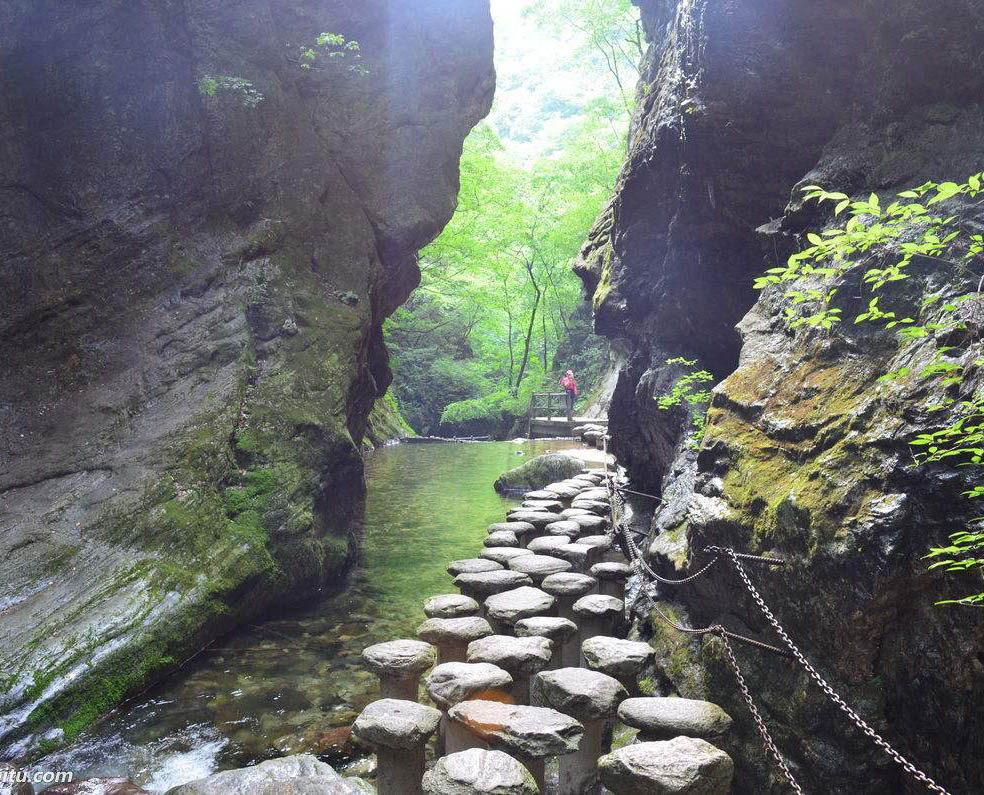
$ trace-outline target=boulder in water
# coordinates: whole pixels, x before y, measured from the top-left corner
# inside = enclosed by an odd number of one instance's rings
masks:
[[[342,777],[328,765],[307,754],[299,754],[270,760],[244,768],[225,771],[168,790],[166,795],[301,795],[316,792],[326,795],[358,795],[362,790]]]
[[[531,490],[541,489],[546,485],[581,473],[584,465],[580,459],[572,456],[558,453],[551,453],[533,458],[523,464],[504,473],[493,484],[496,491],[502,494],[527,492]]]

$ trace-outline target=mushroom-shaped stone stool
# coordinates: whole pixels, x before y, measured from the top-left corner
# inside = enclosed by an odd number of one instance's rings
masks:
[[[559,495],[557,493],[544,489],[539,489],[527,492],[522,496],[526,500],[557,500]]]
[[[598,583],[594,578],[587,575],[569,572],[548,576],[541,584],[542,589],[556,598],[557,602],[557,613],[560,617],[569,619],[576,624],[581,619],[574,613],[573,606],[577,600],[595,590]],[[580,637],[576,635],[566,642],[561,650],[561,661],[563,667],[574,667],[580,664]]]
[[[578,721],[553,709],[509,704],[485,700],[472,700],[459,703],[448,711],[448,751],[455,752],[475,747],[488,747],[506,752],[520,760],[534,776],[540,792],[544,792],[544,770],[546,758],[575,752],[583,734],[583,728]]]
[[[442,713],[441,729],[438,740],[438,755],[445,753],[446,743],[447,711],[459,702],[475,698],[485,698],[504,701],[509,699],[508,690],[512,684],[512,677],[507,671],[488,663],[476,663],[454,662],[437,665],[424,679],[428,694]]]
[[[473,640],[493,634],[492,626],[483,618],[473,616],[456,618],[429,618],[416,629],[417,637],[438,647],[438,663],[457,662],[465,662],[468,644]]]
[[[591,513],[587,513],[583,515],[574,515],[569,517],[569,521],[575,522],[579,527],[581,536],[604,534],[608,526],[608,519]],[[576,510],[584,510],[582,509],[573,509]]]
[[[425,601],[423,608],[425,615],[429,618],[457,618],[478,615],[481,606],[475,599],[459,594],[444,594],[431,597]]]
[[[626,640],[598,635],[583,641],[581,648],[583,658],[588,668],[604,673],[618,680],[630,694],[638,693],[638,680],[642,671],[654,658],[654,649],[646,643]]]
[[[517,547],[485,547],[479,554],[480,558],[486,559],[499,565],[504,568],[514,558],[534,554],[525,548]]]
[[[548,524],[558,520],[559,514],[546,511],[539,511],[526,508],[518,508],[507,511],[507,520],[510,522],[526,522],[534,525],[537,531],[542,532],[544,527]]]
[[[381,699],[370,704],[365,708],[352,726],[353,733],[360,739],[376,748],[377,756],[377,791],[379,795],[417,795],[422,792],[421,784],[425,763],[425,745],[428,739],[438,727],[442,715],[438,710],[415,702],[393,699]]]
[[[508,565],[511,570],[528,575],[537,585],[547,576],[551,574],[568,571],[572,568],[572,564],[565,560],[546,555],[535,554],[510,560]]]
[[[527,549],[536,554],[544,554],[551,557],[551,550],[568,545],[569,539],[565,536],[552,536],[548,535],[530,539],[527,545]]]
[[[548,614],[553,610],[555,602],[554,597],[537,588],[524,586],[490,596],[485,600],[485,609],[489,621],[496,629],[497,634],[512,634],[512,628],[517,621],[523,618]]]
[[[713,741],[721,740],[729,731],[733,720],[720,706],[707,701],[672,697],[640,697],[627,699],[619,707],[619,719],[628,726],[639,729],[638,738],[643,741],[671,739],[679,735]]]
[[[572,571],[579,573],[586,573],[601,556],[602,552],[599,547],[576,543],[570,543],[552,550],[552,556],[566,560],[572,564]]]
[[[490,663],[506,671],[512,676],[513,684],[510,692],[514,703],[528,705],[530,692],[530,676],[548,667],[552,658],[552,641],[543,637],[518,637],[503,635],[492,635],[472,642],[468,646],[467,658],[470,663]]]
[[[534,678],[532,686],[532,701],[535,705],[551,707],[580,721],[585,729],[577,753],[560,758],[559,789],[560,793],[576,793],[595,792],[597,785],[597,759],[610,749],[611,738],[606,725],[614,719],[619,703],[629,695],[618,681],[604,674],[582,668],[563,668],[555,670],[539,672]]]
[[[555,500],[536,499],[534,500],[524,500],[520,508],[539,511],[558,512],[564,507],[561,501]]]
[[[576,508],[583,508],[592,512],[600,516],[607,516],[611,510],[607,499],[603,501],[595,499],[585,499],[580,496],[572,501],[571,507]]]
[[[551,661],[547,669],[566,667],[563,663],[562,650],[569,641],[576,640],[578,633],[578,626],[570,619],[550,616],[535,616],[528,618],[521,619],[515,623],[514,630],[517,637],[543,637],[552,641],[552,656]],[[577,660],[577,647],[573,645],[573,656]]]
[[[531,773],[517,760],[501,751],[473,748],[441,757],[423,776],[422,786],[424,795],[522,795],[538,795],[539,790]]]
[[[500,530],[489,533],[482,543],[487,547],[519,547],[519,540],[516,534],[510,530]]]
[[[675,795],[679,793],[692,793],[696,795],[727,795],[731,790],[734,766],[728,755],[704,740],[680,736],[668,741],[638,743],[627,745],[601,758],[598,763],[599,778],[605,787],[618,795]]]
[[[620,623],[623,615],[624,607],[623,601],[614,597],[597,594],[589,594],[577,600],[573,606],[573,611],[577,617],[576,621],[579,625],[581,645],[585,641],[596,636],[612,636],[614,628]],[[580,665],[587,665],[582,653]]]
[[[625,583],[632,573],[631,567],[627,563],[609,561],[594,564],[590,570],[591,575],[597,578],[599,582],[599,593],[611,596],[624,600]]]
[[[546,525],[544,529],[548,535],[561,536],[565,536],[570,540],[576,539],[581,533],[581,529],[579,524],[572,520],[566,520],[558,518],[558,520]]]
[[[525,547],[529,538],[533,536],[536,532],[535,526],[528,522],[512,521],[494,523],[488,526],[487,531],[489,535],[499,531],[510,531],[514,533],[519,541],[521,547]]]
[[[378,676],[380,681],[380,692],[383,699],[398,699],[412,701],[417,701],[420,674],[437,663],[437,650],[431,644],[417,640],[395,640],[369,646],[362,651],[362,659],[367,668]]]
[[[452,561],[447,567],[448,572],[453,578],[463,573],[475,573],[503,569],[504,567],[502,564],[490,559],[476,558]]]
[[[509,569],[503,569],[489,572],[465,573],[457,576],[453,581],[463,594],[480,601],[493,594],[512,589],[524,585],[532,585],[533,581],[528,575]]]

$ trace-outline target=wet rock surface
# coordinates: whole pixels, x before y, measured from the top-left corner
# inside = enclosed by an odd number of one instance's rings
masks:
[[[580,474],[584,466],[583,462],[578,458],[558,453],[538,456],[503,474],[493,484],[496,491],[503,493],[521,494],[533,489],[539,489],[552,482]]]
[[[166,795],[312,795],[323,793],[327,795],[357,795],[364,792],[355,782],[344,779],[329,766],[310,755],[303,754],[265,761],[254,766],[241,769],[221,772],[204,779],[170,789]]]

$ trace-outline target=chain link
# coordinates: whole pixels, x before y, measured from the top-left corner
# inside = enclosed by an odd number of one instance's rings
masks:
[[[640,580],[639,595],[645,597],[663,622],[684,633],[694,635],[718,634],[724,643],[727,658],[735,676],[743,698],[754,720],[767,752],[773,759],[797,795],[803,795],[803,791],[795,779],[774,742],[752,698],[728,638],[741,641],[778,654],[795,658],[832,702],[838,706],[856,726],[909,774],[932,791],[945,795],[951,794],[908,760],[861,718],[827,682],[806,658],[788,635],[749,578],[740,561],[776,566],[785,564],[785,560],[739,553],[729,547],[707,546],[704,551],[716,557],[694,574],[681,580],[672,580],[662,577],[650,567],[626,528],[620,527],[618,510],[622,500],[621,490],[615,488],[608,469],[607,438],[603,446],[605,461],[605,481],[609,499],[610,525],[606,533],[613,539],[620,535],[629,553],[630,564]],[[668,585],[681,585],[689,583],[706,573],[723,556],[728,556],[749,593],[774,630],[789,649],[789,653],[765,643],[730,632],[720,624],[696,629],[683,626],[674,621],[659,608],[652,584],[647,578]]]
[[[781,753],[772,738],[753,700],[723,626],[718,625],[714,628],[717,629],[724,645],[727,658],[734,674],[745,703],[755,722],[767,753],[772,756],[777,766],[788,781],[792,789],[799,795],[804,795],[803,791],[788,767]]]
[[[833,689],[805,657],[780,624],[750,580],[734,550],[726,550],[742,581],[763,614],[803,668],[824,692],[849,718],[858,728],[878,745],[881,749],[914,778],[924,784],[929,789],[943,795],[949,795],[948,791],[906,759],[860,717]]]

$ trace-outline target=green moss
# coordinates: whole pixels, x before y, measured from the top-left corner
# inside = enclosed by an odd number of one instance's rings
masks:
[[[235,447],[237,451],[247,454],[254,454],[258,452],[258,444],[255,436],[253,432],[249,430],[245,430],[237,436]]]

